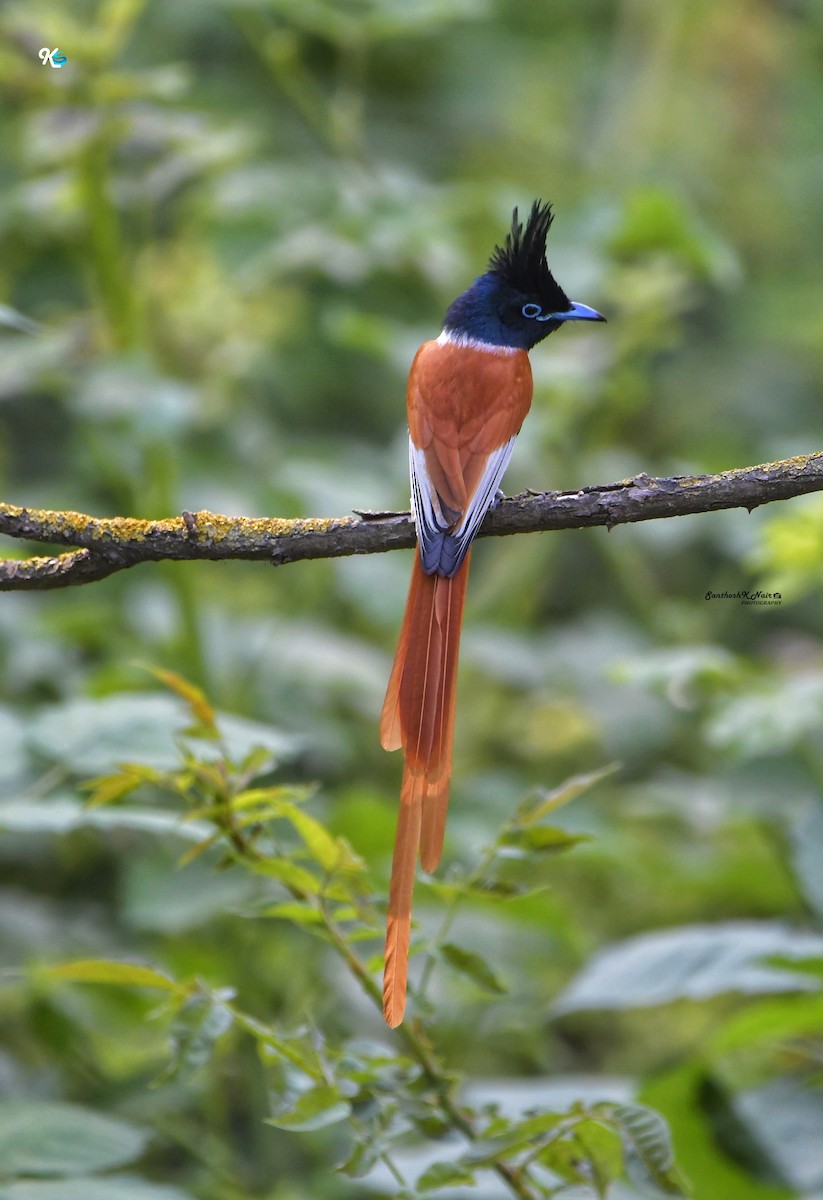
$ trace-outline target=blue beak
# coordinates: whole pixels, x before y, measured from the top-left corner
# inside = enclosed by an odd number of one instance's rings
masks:
[[[605,322],[606,318],[601,314],[592,308],[584,304],[576,302],[572,302],[570,307],[567,311],[553,313],[551,318],[559,321],[578,320],[588,320],[592,321]]]

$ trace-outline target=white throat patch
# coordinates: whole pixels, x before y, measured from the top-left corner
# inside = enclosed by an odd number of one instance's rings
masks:
[[[487,342],[464,333],[460,333],[444,329],[435,341],[442,345],[452,345],[464,348],[468,348],[504,356],[515,354],[517,351],[517,347],[502,346]]]

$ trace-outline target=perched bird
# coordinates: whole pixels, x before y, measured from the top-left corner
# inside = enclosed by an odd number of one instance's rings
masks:
[[[437,868],[442,852],[451,771],[458,651],[472,540],[492,504],[532,398],[533,385],[528,350],[569,320],[605,321],[596,310],[569,300],[551,274],[546,261],[546,237],[553,218],[550,204],[534,201],[524,228],[516,208],[504,245],[495,247],[487,269],[448,309],[440,336],[421,345],[411,367],[407,392],[412,510],[418,542],[405,613],[381,718],[380,742],[387,751],[402,748],[405,760],[388,906],[383,995],[384,1016],[389,1027],[400,1025],[405,1010],[413,885],[417,858],[428,873]]]

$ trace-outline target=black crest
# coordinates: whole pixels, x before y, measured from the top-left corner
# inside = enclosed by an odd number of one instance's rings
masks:
[[[525,226],[520,222],[517,207],[513,212],[511,229],[502,246],[496,246],[489,262],[488,271],[497,275],[521,294],[538,296],[545,307],[552,311],[563,311],[569,307],[568,298],[552,276],[546,261],[546,238],[553,219],[551,205],[535,199]]]

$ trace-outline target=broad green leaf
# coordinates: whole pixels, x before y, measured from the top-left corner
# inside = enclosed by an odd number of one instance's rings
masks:
[[[0,803],[0,828],[10,832],[64,834],[83,827],[105,830],[130,830],[162,836],[171,836],[198,843],[213,834],[213,827],[202,822],[182,820],[179,814],[165,809],[141,807],[130,805],[90,808],[74,798],[59,795],[47,800],[16,800]]]
[[[90,1177],[44,1181],[20,1181],[0,1185],[0,1200],[191,1200],[191,1194],[172,1186],[153,1183],[133,1176],[108,1175],[97,1179]]]
[[[418,1179],[416,1184],[418,1192],[424,1193],[446,1187],[467,1186],[474,1186],[476,1182],[474,1174],[469,1170],[458,1163],[444,1161],[435,1163],[426,1169]]]
[[[109,1169],[132,1161],[142,1155],[148,1135],[134,1126],[77,1106],[54,1103],[38,1103],[14,1100],[0,1102],[0,1161],[3,1173],[9,1175],[52,1176],[77,1175]]]
[[[159,770],[171,770],[181,764],[179,743],[191,718],[186,706],[179,698],[158,693],[117,693],[102,699],[76,699],[48,708],[34,718],[28,730],[28,742],[38,754],[79,774],[93,776],[110,774],[123,763],[133,762]],[[218,714],[219,732],[234,758],[241,758],[258,746],[268,749],[277,759],[293,753],[296,741],[265,724],[227,714]],[[214,742],[197,740],[198,757],[211,761],[221,757],[221,747]]]
[[[343,1099],[335,1088],[321,1085],[312,1088],[302,1094],[294,1105],[287,1110],[267,1119],[267,1123],[282,1129],[294,1131],[307,1131],[320,1129],[344,1120],[350,1115],[351,1105],[347,1100]]]
[[[478,955],[452,943],[445,943],[440,948],[440,952],[447,962],[456,970],[474,981],[486,990],[495,994],[505,994],[506,988],[494,973],[486,961]]]
[[[799,1191],[823,1188],[823,1091],[818,1087],[806,1086],[802,1082],[787,1078],[773,1081],[761,1087],[743,1092],[734,1098],[733,1107],[738,1117],[745,1124],[784,1182]]]
[[[186,989],[159,970],[138,964],[112,960],[79,960],[50,967],[38,968],[37,973],[45,977],[78,983],[110,984],[120,986],[160,989],[183,994]]]
[[[130,862],[124,872],[122,891],[122,912],[128,926],[136,930],[175,934],[202,926],[205,922],[236,911],[254,899],[259,887],[252,874],[237,870],[215,871],[214,862],[202,857],[191,860],[184,866],[176,865],[165,853],[143,854]]]
[[[756,692],[737,694],[716,710],[708,730],[709,744],[732,752],[743,760],[786,751],[807,737],[819,733],[823,705],[823,672],[810,670],[790,674]]]
[[[75,699],[43,711],[33,720],[29,733],[30,744],[43,757],[84,775],[107,775],[124,762],[136,762],[161,770],[170,770],[180,763],[180,754],[175,740],[189,720],[185,707],[177,698],[157,693],[119,693],[102,699]]]
[[[704,1100],[706,1076],[703,1067],[693,1058],[687,1058],[684,1065],[667,1074],[656,1076],[643,1092],[643,1100],[665,1115],[672,1133],[679,1163],[692,1184],[695,1200],[725,1200],[740,1197],[750,1200],[789,1200],[784,1189],[758,1179],[722,1150],[715,1131],[707,1116]]]
[[[642,935],[608,947],[595,955],[553,1005],[556,1014],[595,1008],[614,1009],[661,1004],[683,998],[699,1000],[731,990],[751,994],[817,990],[821,984],[815,976],[764,963],[764,959],[776,957],[800,962],[823,955],[823,937],[776,922],[741,921],[681,927]]]

